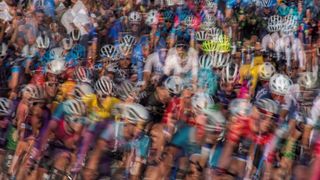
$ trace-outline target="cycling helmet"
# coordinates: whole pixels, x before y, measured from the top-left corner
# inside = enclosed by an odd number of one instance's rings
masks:
[[[117,48],[114,48],[116,47],[110,44],[106,44],[108,45],[104,45],[100,50],[100,55],[101,57],[105,57],[109,58],[113,60],[115,60],[119,58],[119,52]]]
[[[64,118],[67,123],[77,123],[81,124],[85,123],[85,119],[83,116],[85,115],[86,109],[85,104],[81,101],[77,101],[79,100],[71,99],[73,100],[68,100],[63,103],[63,106],[65,114]]]
[[[296,18],[292,15],[288,15],[284,17],[283,20],[283,25],[281,31],[281,32],[285,34],[289,34],[297,30],[298,24],[298,22]]]
[[[69,99],[71,100],[68,100],[64,102],[63,103],[63,107],[64,111],[66,114],[67,115],[72,115],[83,116],[85,114],[86,110],[85,104],[81,101],[80,101],[73,99]]]
[[[251,114],[252,110],[252,104],[246,99],[241,98],[237,98],[237,99],[232,100],[229,105],[229,112],[230,112],[232,116],[247,116]]]
[[[259,6],[264,8],[268,8],[272,7],[273,3],[273,1],[271,0],[260,0],[258,4]]]
[[[77,84],[74,89],[73,95],[76,99],[81,100],[84,98],[85,98],[89,95],[94,94],[94,91],[91,86],[87,83],[79,83],[81,84]]]
[[[205,0],[206,7],[209,9],[211,9],[215,7],[216,6],[218,5],[212,0]]]
[[[216,51],[217,47],[217,43],[215,41],[209,40],[207,40],[203,42],[201,47],[204,52],[207,53],[214,53],[212,52]]]
[[[123,108],[123,110],[122,117],[125,118],[131,123],[135,124],[142,123],[144,124],[148,122],[149,118],[149,113],[145,107],[139,104],[135,103],[131,103],[129,104],[125,104]]]
[[[71,31],[71,36],[73,40],[74,41],[78,41],[81,37],[81,32],[77,29],[73,29],[75,30]]]
[[[283,26],[283,21],[281,16],[277,15],[275,15],[271,16],[268,20],[268,23],[267,28],[269,32],[276,32],[281,30]]]
[[[132,48],[134,48],[130,45],[125,43],[123,43],[119,45],[120,59],[126,57],[131,56],[132,54]]]
[[[64,50],[70,50],[73,46],[73,40],[70,38],[66,38],[62,39],[62,45]]]
[[[151,10],[147,13],[147,17],[145,21],[145,23],[149,26],[151,26],[155,24],[158,24],[159,20],[158,17],[159,15],[157,10],[151,9],[153,10]]]
[[[48,36],[44,35],[39,35],[41,36],[38,36],[36,40],[37,46],[38,48],[42,49],[46,49],[48,48],[50,44],[50,40]]]
[[[74,72],[74,76],[76,81],[80,82],[84,82],[91,83],[92,78],[92,74],[90,70],[91,69],[89,69],[85,67],[80,66],[76,68]]]
[[[183,19],[183,23],[188,27],[193,27],[195,20],[193,15],[188,15],[187,17]]]
[[[205,54],[205,55],[200,56],[199,61],[199,67],[201,68],[208,69],[212,69],[213,65],[213,57],[210,55]]]
[[[222,30],[218,28],[210,26],[209,30],[208,28],[207,30],[208,34],[208,38],[212,39],[210,40],[213,41],[219,41],[219,37],[220,38],[222,34]]]
[[[269,62],[264,62],[263,64],[259,66],[259,75],[260,79],[265,80],[269,80],[271,77],[276,71],[275,67]]]
[[[120,99],[125,100],[129,97],[133,95],[131,94],[135,91],[135,87],[134,85],[131,81],[127,80],[123,81],[117,88],[117,93],[120,98]]]
[[[120,44],[123,44],[127,46],[133,47],[136,43],[136,38],[134,36],[130,35],[127,35],[123,36],[120,40]]]
[[[176,4],[181,6],[185,4],[185,1],[183,0],[177,0],[176,3]]]
[[[284,95],[283,96],[287,94],[292,83],[291,79],[286,75],[276,73],[276,74],[273,75],[270,80],[269,86],[272,93],[280,95]]]
[[[7,98],[1,97],[0,100],[0,116],[5,117],[10,115],[11,113],[11,108],[12,104],[11,100],[10,100]]]
[[[228,52],[230,51],[231,47],[231,42],[229,37],[225,35],[222,35],[218,37],[217,47],[216,51],[223,53]]]
[[[278,115],[279,113],[279,104],[274,101],[270,99],[264,98],[259,99],[256,103],[255,101],[255,107],[257,107],[260,113],[262,113],[266,115],[274,116],[274,117]]]
[[[132,13],[131,11],[128,18],[129,22],[134,23],[140,23],[142,19],[141,13],[136,11],[132,11]]]
[[[45,97],[44,93],[43,88],[42,88],[39,86],[31,84],[29,84],[25,86],[22,90],[22,94],[28,94],[30,98],[29,100],[32,102],[43,102],[45,101]]]
[[[238,77],[239,69],[239,68],[238,64],[233,63],[229,63],[223,68],[222,75],[222,79],[221,77],[222,82],[229,83],[235,83]]]
[[[297,81],[299,85],[307,89],[312,89],[317,87],[317,77],[315,74],[314,76],[312,72],[304,72],[299,75],[298,81]]]
[[[64,59],[64,52],[63,48],[59,47],[51,49],[49,53],[50,53],[50,58],[54,60],[60,60]]]
[[[203,111],[204,113],[207,117],[207,122],[205,126],[205,130],[208,132],[223,132],[225,129],[226,124],[226,120],[225,118],[220,111],[213,110],[209,110],[207,109]]]
[[[208,94],[204,93],[200,92],[202,93],[198,93],[193,96],[191,100],[192,106],[195,111],[196,109],[196,112],[203,112],[203,110],[211,108],[214,104],[214,102],[212,98]]]
[[[22,57],[29,58],[33,58],[35,56],[36,52],[37,51],[35,46],[34,45],[30,46],[31,45],[25,45],[22,50]]]
[[[66,62],[64,60],[60,59],[56,59],[52,61],[51,61],[46,64],[46,72],[49,73],[53,74],[58,75],[65,71],[66,69]]]
[[[7,52],[8,48],[6,44],[5,43],[1,43],[0,48],[0,57],[3,57],[7,55]]]
[[[213,58],[213,67],[216,68],[221,68],[225,66],[226,66],[230,59],[230,54],[228,53],[223,53],[217,52],[212,54]]]
[[[98,95],[104,95],[111,96],[113,95],[114,85],[112,81],[113,80],[110,80],[107,76],[103,76],[99,78],[96,82],[94,88]]]
[[[196,34],[196,40],[199,41],[204,41],[208,39],[207,34],[207,32],[205,31],[197,31]]]
[[[166,87],[171,94],[175,95],[179,95],[183,89],[183,79],[182,81],[181,77],[177,76],[171,76],[167,78],[164,82],[165,87]]]
[[[175,4],[174,0],[166,0],[166,5],[169,6],[174,6]]]
[[[210,31],[210,29],[215,29],[217,28],[212,28],[215,26],[216,22],[215,17],[210,15],[205,15],[204,19],[201,24],[200,27],[205,30]]]
[[[169,10],[165,10],[162,12],[162,16],[164,17],[164,20],[171,21],[173,21],[174,15],[173,11]]]

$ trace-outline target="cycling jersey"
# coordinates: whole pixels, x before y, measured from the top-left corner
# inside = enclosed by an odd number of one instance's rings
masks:
[[[268,133],[259,135],[258,133],[252,131],[251,126],[252,121],[256,121],[250,118],[244,118],[238,117],[230,126],[228,129],[229,129],[227,136],[227,140],[228,140],[234,143],[238,143],[242,137],[243,138],[248,139],[255,143],[259,145],[264,145],[268,143],[273,137],[273,133]]]
[[[196,128],[188,125],[186,125],[174,134],[170,143],[172,145],[179,148],[182,152],[184,155],[189,155],[202,152],[201,151],[201,147],[198,143],[197,145],[196,136]]]
[[[169,104],[168,105],[165,111],[163,116],[162,121],[163,122],[167,124],[171,122],[170,121],[169,117],[175,120],[182,121],[183,121],[191,125],[193,125],[195,124],[195,120],[192,115],[192,112],[191,107],[186,107],[186,106],[181,98],[173,98]]]
[[[254,99],[255,103],[256,102],[260,99],[264,99],[264,98],[268,99],[272,99],[270,91],[269,86],[265,87],[259,86],[257,87],[255,92],[256,92]]]
[[[163,74],[164,60],[163,62],[161,61],[159,56],[159,52],[155,52],[149,55],[146,61],[144,68],[144,72],[149,72],[153,74],[155,76],[161,76]]]
[[[197,58],[198,60],[198,53],[195,49],[191,48],[189,48],[186,59],[185,65],[181,65],[180,62],[182,61],[180,57],[178,56],[176,48],[172,48],[168,51],[168,55],[166,59],[164,68],[163,69],[165,74],[169,76],[171,75],[184,76],[190,71],[191,71],[192,75],[192,77],[196,77],[198,72],[198,64],[196,60]]]
[[[108,97],[104,99],[101,103],[101,105],[98,101],[98,99],[97,95],[93,94],[89,97],[84,99],[83,101],[86,105],[88,114],[88,117],[91,123],[95,123],[101,121],[110,117],[111,115],[111,110],[114,106],[115,104],[120,103],[120,100],[116,98],[112,97]]]
[[[165,108],[165,104],[164,104],[157,100],[156,95],[155,89],[151,88],[153,89],[148,90],[148,92],[149,94],[145,96],[146,97],[140,100],[140,104],[146,107],[150,114],[150,120],[154,122],[160,122],[162,119]]]
[[[110,121],[107,125],[104,130],[100,136],[100,138],[106,141],[108,145],[107,144],[109,152],[110,151],[114,151],[118,150],[122,148],[128,148],[128,142],[124,139],[123,134],[124,123],[122,122],[116,121],[118,122]]]
[[[230,94],[226,94],[226,92],[221,90],[218,90],[216,94],[214,99],[219,103],[221,104],[223,108],[228,109],[228,106],[231,101],[237,97],[237,96],[236,92],[232,91]]]
[[[197,78],[197,88],[202,90],[208,94],[211,95],[215,95],[216,92],[218,87],[218,78],[216,74],[210,69],[204,68],[200,68],[198,72]],[[190,71],[187,75],[187,76],[185,79],[186,86],[192,84],[192,74]]]

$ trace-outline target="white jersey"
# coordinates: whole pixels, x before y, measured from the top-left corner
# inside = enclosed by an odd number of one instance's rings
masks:
[[[192,75],[192,77],[197,77],[198,65],[198,52],[193,48],[189,48],[185,65],[183,66],[180,64],[181,60],[179,56],[178,55],[176,48],[172,48],[168,51],[168,55],[165,62],[164,70],[164,74],[169,75],[167,76],[174,75],[178,75],[176,76],[184,75],[191,71]]]
[[[309,124],[313,126],[319,126],[319,122],[318,122],[320,119],[320,96],[318,96],[314,102],[311,110],[311,122]]]
[[[146,62],[144,66],[144,72],[149,72],[153,74],[160,75],[164,74],[163,73],[164,63],[161,62],[159,57],[159,53],[157,52],[153,52],[155,53],[150,54],[147,58]]]

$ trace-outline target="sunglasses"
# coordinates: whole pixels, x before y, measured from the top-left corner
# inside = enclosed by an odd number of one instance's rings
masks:
[[[58,83],[56,82],[46,82],[46,84],[45,82],[46,86],[50,87],[54,87],[58,86]]]

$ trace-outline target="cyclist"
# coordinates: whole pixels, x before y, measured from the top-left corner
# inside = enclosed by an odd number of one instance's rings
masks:
[[[27,166],[27,171],[32,171],[39,164],[47,163],[50,158],[50,156],[54,158],[53,163],[53,168],[51,172],[49,172],[51,178],[63,178],[67,176],[70,172],[71,165],[75,160],[75,153],[77,149],[77,145],[80,140],[81,134],[85,124],[86,124],[86,120],[84,116],[86,112],[85,105],[80,101],[74,99],[72,100],[68,100],[61,103],[59,105],[53,114],[52,118],[47,126],[43,128],[37,141],[33,147]],[[51,138],[52,134],[55,135],[53,139]],[[41,159],[45,162],[40,162]]]
[[[146,138],[145,137],[144,132],[144,127],[148,121],[149,117],[149,113],[142,105],[133,103],[125,104],[121,107],[121,121],[109,121],[100,137],[97,142],[94,149],[91,153],[88,162],[84,171],[84,179],[90,179],[98,177],[98,166],[99,162],[102,157],[103,153],[106,152],[110,155],[111,161],[122,160],[122,157],[116,154],[125,152],[129,145],[128,142]],[[135,158],[128,161],[132,164],[128,170],[129,177],[137,177],[141,176],[142,169],[145,159],[148,148],[148,143],[146,144],[142,144],[142,149],[131,149],[131,152],[135,152],[135,156],[132,157]],[[109,176],[113,177],[111,173],[109,172]],[[111,163],[109,159],[109,168]],[[106,169],[110,171],[110,168]]]

